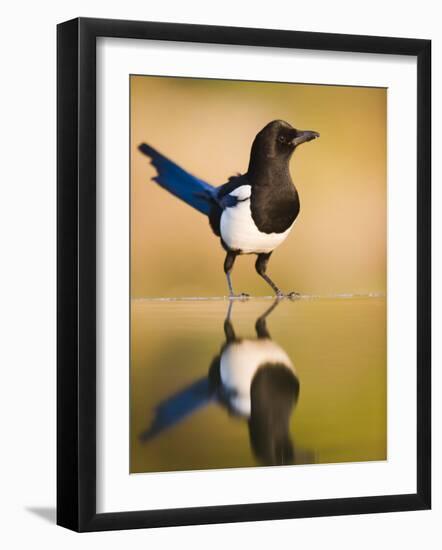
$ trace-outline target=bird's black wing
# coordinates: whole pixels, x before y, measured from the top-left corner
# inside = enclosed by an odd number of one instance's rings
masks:
[[[238,201],[237,197],[230,195],[234,190],[244,185],[250,185],[246,175],[236,175],[230,177],[228,181],[215,189],[214,196],[209,214],[209,220],[212,229],[216,235],[220,236],[220,221],[222,213],[225,208],[232,207],[236,205]]]

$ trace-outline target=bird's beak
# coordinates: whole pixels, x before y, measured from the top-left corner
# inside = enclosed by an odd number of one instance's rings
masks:
[[[313,131],[307,131],[297,130],[296,134],[297,135],[293,138],[292,143],[295,147],[301,144],[315,139],[320,137],[320,133]]]

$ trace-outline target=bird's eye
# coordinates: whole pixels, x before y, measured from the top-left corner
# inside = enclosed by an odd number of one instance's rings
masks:
[[[284,136],[280,135],[279,137],[278,135],[278,141],[281,143],[285,143],[285,141],[286,141]]]

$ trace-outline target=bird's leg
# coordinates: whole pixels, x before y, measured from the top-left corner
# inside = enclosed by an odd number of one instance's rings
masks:
[[[236,258],[237,253],[230,251],[228,251],[224,262],[224,271],[226,275],[229,289],[229,293],[231,297],[234,296],[233,288],[230,274],[233,268],[234,263]]]
[[[271,255],[271,251],[270,253],[262,253],[258,254],[257,259],[255,264],[255,268],[257,272],[271,287],[274,291],[277,296],[280,297],[284,296],[283,292],[279,288],[266,273],[267,266],[269,259]]]
[[[227,280],[229,289],[229,297],[232,298],[238,297],[241,298],[247,298],[248,294],[243,293],[239,294],[234,293],[230,274],[233,268],[234,263],[238,252],[234,251],[228,251],[224,263],[224,271],[226,275]]]
[[[224,330],[226,341],[227,343],[235,341],[236,338],[232,322],[231,321],[231,314],[233,303],[233,301],[229,301],[229,304],[227,314],[224,323]]]
[[[268,253],[260,253],[257,258],[255,266],[257,272],[271,287],[274,291],[277,297],[284,297],[295,298],[299,294],[293,292],[286,294],[282,292],[279,288],[273,281],[266,273],[267,264],[272,252]]]
[[[258,338],[263,339],[271,339],[271,336],[268,330],[266,322],[267,318],[280,302],[280,297],[278,296],[270,307],[257,319],[255,324],[255,328]]]

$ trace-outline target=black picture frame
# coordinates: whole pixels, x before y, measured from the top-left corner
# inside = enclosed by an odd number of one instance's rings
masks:
[[[431,199],[430,179],[431,151],[431,40],[365,36],[148,22],[81,18],[61,23],[57,29],[57,142],[57,227],[57,326],[57,524],[79,532],[199,524],[417,510],[429,509],[431,505],[431,334],[431,259],[430,255]],[[417,493],[366,497],[234,505],[108,513],[96,513],[96,251],[96,37],[110,37],[220,44],[293,48],[316,50],[403,55],[417,57],[417,297],[417,489]]]

